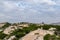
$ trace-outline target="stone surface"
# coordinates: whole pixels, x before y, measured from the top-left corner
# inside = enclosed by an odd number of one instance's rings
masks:
[[[21,40],[43,40],[43,37],[47,34],[53,35],[54,33],[54,31],[45,30],[41,29],[37,29],[37,30],[31,32],[25,36],[20,39]]]

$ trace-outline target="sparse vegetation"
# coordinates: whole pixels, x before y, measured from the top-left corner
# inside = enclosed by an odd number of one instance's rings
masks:
[[[48,34],[44,36],[44,40],[60,40],[60,37],[55,36],[57,35],[52,35]]]
[[[19,28],[14,30],[8,37],[14,35],[17,37],[15,39],[17,40],[22,37],[26,35],[27,34],[32,31],[37,30],[37,29],[42,27],[44,30],[47,30],[52,27],[57,29],[57,32],[59,30],[60,32],[60,25],[49,25],[45,24],[43,25],[37,26],[37,24],[30,23],[29,26],[30,27],[24,27],[21,29]],[[7,35],[2,32],[0,32],[0,40],[4,39]],[[11,25],[11,24],[7,22],[3,27],[2,25],[2,29],[5,29]],[[48,34],[44,37],[44,40],[46,40],[50,39],[50,36],[56,38],[55,36],[52,36]],[[24,22],[23,22],[20,24],[24,24]],[[16,26],[16,23],[13,24]],[[59,39],[60,39],[60,38],[59,37]],[[53,40],[54,40],[54,39],[53,38]]]
[[[6,22],[4,26],[2,26],[2,29],[4,29],[10,26],[11,24],[7,22]]]
[[[0,40],[4,39],[7,35],[8,34],[4,34],[3,32],[0,32]]]

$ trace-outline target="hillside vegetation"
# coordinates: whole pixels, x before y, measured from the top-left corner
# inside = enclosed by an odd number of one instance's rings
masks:
[[[15,37],[14,40],[18,40],[30,32],[38,29],[38,28],[41,28],[42,26],[43,30],[49,30],[49,28],[56,28],[57,31],[60,31],[60,25],[48,25],[48,24],[44,24],[42,25],[40,24],[40,26],[38,26],[37,24],[30,23],[28,27],[24,27],[21,30],[20,28],[16,29],[12,33],[10,33],[10,35],[6,34],[3,33],[4,30],[7,28],[12,25],[13,26],[13,24],[7,22],[4,26],[2,26],[2,28],[0,28],[2,31],[0,31],[0,40],[5,40],[5,37],[6,39],[9,39],[12,36],[15,35]],[[14,24],[17,27],[18,25],[17,24]],[[21,24],[24,24],[24,23],[21,23]],[[50,36],[50,35],[47,35],[47,36]],[[19,23],[20,24],[20,23]],[[7,38],[6,37],[7,37]],[[46,38],[46,37],[45,37]],[[45,40],[46,40],[46,39]],[[48,40],[48,39],[47,40]]]

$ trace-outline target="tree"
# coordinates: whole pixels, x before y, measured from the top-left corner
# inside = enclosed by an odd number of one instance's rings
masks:
[[[56,35],[51,35],[50,39],[53,40],[57,40],[57,39]]]
[[[0,39],[3,39],[8,35],[3,33],[3,32],[0,32]]]
[[[25,34],[25,32],[21,29],[15,29],[17,30],[13,31],[14,32],[10,34],[13,35],[15,35],[17,39],[18,39],[24,36]]]
[[[10,26],[11,24],[7,22],[6,22],[4,26],[2,26],[2,29],[4,29]]]
[[[46,24],[42,26],[44,28],[42,29],[49,30],[47,29],[51,28],[51,26]]]
[[[44,36],[44,40],[60,40],[60,38],[58,37],[55,36],[57,35],[52,35],[48,34]]]
[[[44,40],[49,40],[50,38],[50,34],[48,34],[44,36]]]

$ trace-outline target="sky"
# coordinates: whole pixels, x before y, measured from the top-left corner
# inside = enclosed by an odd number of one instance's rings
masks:
[[[0,0],[0,22],[26,22],[39,23],[43,22],[47,23],[51,23],[60,22],[60,0]]]

